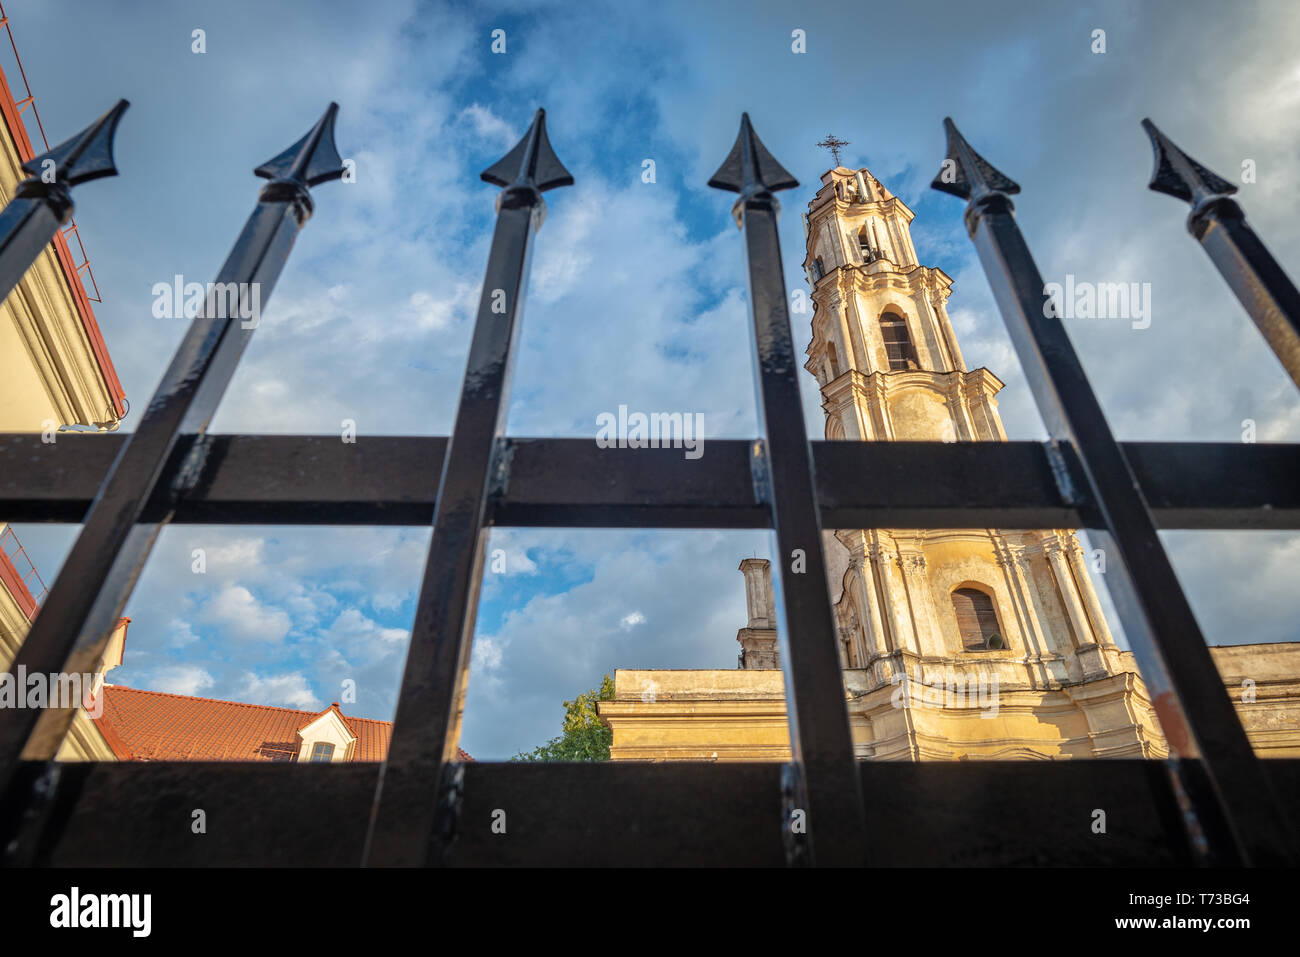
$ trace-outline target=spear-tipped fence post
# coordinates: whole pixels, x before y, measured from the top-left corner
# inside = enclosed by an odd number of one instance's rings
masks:
[[[527,133],[509,154],[480,175],[483,180],[504,187],[496,202],[498,214],[455,422],[445,456],[434,508],[432,537],[417,606],[389,752],[382,767],[363,859],[367,865],[440,866],[455,835],[460,775],[458,740],[483,565],[486,510],[505,427],[515,342],[521,323],[533,239],[546,213],[542,192],[574,182],[552,150],[546,132],[544,110],[538,109]]]
[[[63,224],[71,218],[75,206],[70,189],[81,183],[118,174],[113,157],[113,145],[116,128],[129,103],[124,98],[93,123],[74,136],[48,151],[23,163],[21,168],[30,175],[18,184],[13,197],[0,213],[0,301],[4,300]]]
[[[970,147],[950,119],[945,119],[948,155],[932,187],[968,200],[965,221],[1044,421],[1059,455],[1059,444],[1069,445],[1077,456],[1088,494],[1080,496],[1064,467],[1060,475],[1064,494],[1078,502],[1085,499],[1099,515],[1098,537],[1109,556],[1106,580],[1169,746],[1175,792],[1179,797],[1193,853],[1203,861],[1217,864],[1294,862],[1295,839],[1270,781],[1255,756],[1158,535],[1145,495],[1111,430],[1017,224],[1010,196],[1020,188]]]
[[[756,372],[757,405],[763,439],[753,443],[752,468],[776,533],[783,665],[793,763],[783,775],[786,809],[784,828],[789,862],[860,865],[866,862],[866,826],[859,771],[851,737],[836,632],[829,595],[811,450],[806,431],[798,380],[801,363],[796,359],[777,226],[779,203],[773,193],[799,185],[759,141],[746,112],[734,148],[708,185],[740,194],[732,210],[745,239]]]
[[[169,521],[175,505],[200,479],[209,442],[204,433],[256,325],[241,307],[266,303],[291,250],[294,240],[314,209],[309,187],[341,177],[344,170],[333,141],[337,104],[332,103],[317,123],[295,144],[254,171],[269,182],[208,293],[203,309],[193,320],[135,431],[130,434],[86,515],[82,529],[12,665],[31,674],[94,674],[125,604],[162,526]],[[40,709],[0,709],[0,833],[11,861],[30,859],[39,841],[39,819],[57,787],[58,765],[52,761],[82,702],[59,701]],[[97,169],[111,171],[111,158],[98,161]],[[91,155],[88,145],[79,162]]]
[[[1148,118],[1141,122],[1152,143],[1155,165],[1148,188],[1185,200],[1192,206],[1187,222],[1188,231],[1198,240],[1296,384],[1300,388],[1300,292],[1246,221],[1242,207],[1231,197],[1238,188],[1197,163],[1168,139]]]

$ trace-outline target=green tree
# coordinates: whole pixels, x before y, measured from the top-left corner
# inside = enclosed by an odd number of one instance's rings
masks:
[[[606,673],[599,687],[578,695],[575,699],[564,702],[565,714],[561,735],[527,753],[521,752],[513,758],[517,761],[605,761],[610,759],[610,747],[612,743],[612,730],[603,723],[597,714],[597,702],[614,699],[614,684],[610,675]]]

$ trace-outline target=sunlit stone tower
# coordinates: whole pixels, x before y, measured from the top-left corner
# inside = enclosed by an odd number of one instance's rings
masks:
[[[997,678],[1001,688],[1042,687],[1088,680],[1118,671],[1117,652],[1087,570],[1081,545],[1069,530],[1016,532],[985,529],[937,530],[840,530],[826,540],[832,592],[836,597],[845,667],[870,670],[870,681],[888,684],[894,675],[952,672],[954,677]],[[814,307],[806,367],[817,379],[823,400],[827,439],[944,441],[1006,441],[995,398],[1003,384],[989,369],[967,369],[946,309],[952,281],[942,270],[920,264],[909,232],[914,213],[867,171],[836,168],[827,172],[807,214],[807,268]]]

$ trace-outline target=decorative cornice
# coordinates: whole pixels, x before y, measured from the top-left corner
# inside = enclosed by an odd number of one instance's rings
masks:
[[[1058,557],[1065,561],[1066,557],[1066,550],[1063,546],[1059,538],[1054,537],[1043,540],[1040,544],[1040,550],[1049,558]]]
[[[995,555],[997,563],[1001,568],[1013,570],[1016,565],[1022,570],[1028,572],[1030,568],[1031,556],[1023,546],[1014,545],[1008,544],[995,545]]]
[[[927,566],[927,559],[923,553],[915,552],[910,552],[896,556],[896,560],[900,568],[915,573],[920,572],[925,570]]]
[[[875,371],[863,374],[857,370],[851,370],[864,380],[864,388],[876,389],[882,398],[888,398],[918,388],[954,398],[959,394],[966,399],[973,399],[985,394],[996,395],[1005,385],[984,367],[969,371],[953,370],[944,372],[928,370]]]

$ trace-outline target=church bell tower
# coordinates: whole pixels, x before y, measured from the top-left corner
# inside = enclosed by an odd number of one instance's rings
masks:
[[[828,570],[849,694],[863,710],[853,721],[863,756],[912,759],[958,757],[973,728],[989,738],[980,756],[996,756],[998,739],[1020,742],[1003,756],[1035,756],[1033,718],[1020,730],[979,720],[958,731],[961,708],[939,715],[910,715],[911,685],[992,686],[1009,702],[1023,689],[1026,707],[1046,690],[1113,682],[1124,667],[1094,590],[1080,543],[1071,530],[897,529],[842,529],[825,532]],[[939,268],[920,264],[909,229],[915,214],[866,170],[837,166],[825,173],[803,219],[807,250],[804,266],[812,292],[813,312],[806,368],[819,382],[827,439],[866,441],[1006,441],[995,398],[1004,385],[988,368],[968,369],[946,310],[953,280]],[[771,572],[743,563],[752,620],[740,633],[742,669],[776,668],[775,634],[764,630]],[[1131,724],[1125,733],[1090,745],[1093,753],[1140,753],[1146,749]],[[884,689],[902,685],[907,693],[889,698]]]
[[[821,389],[828,439],[968,441],[1006,440],[993,398],[1004,384],[987,369],[967,370],[946,309],[953,281],[941,269],[920,265],[910,235],[913,212],[864,169],[854,172],[839,166],[823,175],[822,185],[805,214],[807,256],[805,263],[815,306],[806,368],[816,377]]]

